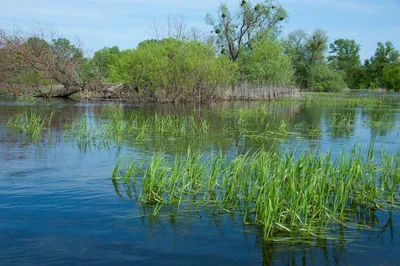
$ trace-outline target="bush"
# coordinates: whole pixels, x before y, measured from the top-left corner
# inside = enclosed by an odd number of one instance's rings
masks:
[[[110,77],[112,81],[124,83],[137,91],[150,97],[155,101],[171,101],[173,102],[194,100],[200,96],[200,100],[208,100],[217,88],[228,86],[235,78],[237,67],[225,56],[216,57],[214,52],[211,48],[196,41],[184,41],[170,38],[159,41],[151,40],[140,43],[136,50],[128,50],[121,52],[118,60],[111,67]]]
[[[309,88],[314,91],[326,91],[324,92],[333,91],[340,91],[348,86],[345,83],[341,74],[334,71],[324,64],[318,64],[310,67],[310,73]]]
[[[290,57],[284,55],[282,46],[278,41],[268,38],[264,38],[255,44],[252,50],[241,60],[239,65],[241,78],[242,80],[251,81],[255,81],[258,83],[280,85],[284,86],[293,84],[294,72]]]
[[[391,90],[400,91],[400,64],[395,65],[387,66],[384,70],[383,77],[383,81],[384,85],[386,88]]]

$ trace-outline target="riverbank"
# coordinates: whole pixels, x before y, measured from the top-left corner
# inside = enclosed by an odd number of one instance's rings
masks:
[[[139,91],[121,84],[92,84],[82,91],[71,95],[67,97],[59,97],[80,101],[103,101],[120,102],[143,103],[169,103],[200,102],[204,103],[208,102],[245,100],[249,101],[258,100],[271,100],[285,98],[299,98],[301,89],[293,87],[286,87],[270,85],[241,84],[227,88],[221,88],[205,93],[201,91],[195,93],[183,94],[179,97],[172,97],[163,92],[156,92],[152,93]],[[52,86],[45,86],[38,89],[30,87],[24,87],[8,89],[4,88],[0,88],[0,96],[19,98],[33,97],[56,98],[56,92],[63,89],[63,85],[54,85]]]

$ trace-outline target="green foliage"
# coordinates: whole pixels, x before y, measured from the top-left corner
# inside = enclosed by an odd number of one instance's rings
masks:
[[[366,71],[366,67],[364,66],[356,66],[358,67],[353,67],[349,73],[346,75],[350,75],[351,77],[352,82],[347,82],[348,86],[352,89],[364,89],[373,88],[371,87],[375,85],[374,84],[370,82],[369,78]]]
[[[96,66],[94,61],[88,58],[84,58],[80,63],[77,68],[77,73],[79,77],[80,82],[84,85],[89,84],[87,83],[99,81],[103,78],[102,77],[99,72],[98,67]]]
[[[52,51],[54,55],[61,59],[60,60],[68,58],[71,59],[82,59],[83,57],[83,51],[79,48],[72,44],[71,43],[68,39],[64,38],[57,38],[59,39],[54,39],[52,40],[52,44],[50,46]]]
[[[335,72],[331,69],[325,64],[321,64],[319,65],[315,65],[311,67],[310,72],[309,88],[314,91],[340,91],[347,87],[343,79],[341,74]]]
[[[383,80],[384,70],[394,64],[398,63],[400,59],[400,54],[398,50],[396,50],[391,42],[387,42],[384,44],[378,41],[378,46],[375,52],[375,54],[370,60],[366,62],[367,72],[370,78],[370,82],[376,83],[378,87],[386,86],[385,82]]]
[[[235,64],[230,62],[226,56],[215,57],[215,53],[211,48],[196,41],[183,41],[169,38],[161,41],[147,41],[140,44],[136,50],[128,50],[121,52],[120,56],[115,65],[111,65],[111,73],[110,77],[112,81],[122,82],[141,92],[149,95],[156,101],[176,101],[191,100],[191,98],[200,96],[201,100],[211,96],[214,90],[219,87],[223,87],[229,85],[235,77],[237,68]]]
[[[96,51],[93,57],[92,62],[93,66],[96,68],[97,74],[101,79],[106,80],[109,78],[111,70],[110,71],[110,66],[114,64],[115,64],[118,59],[120,52],[119,48],[116,46],[114,46],[110,48],[105,46],[102,50]]]
[[[306,39],[305,46],[304,50],[306,59],[308,63],[310,66],[314,64],[323,62],[325,58],[324,53],[326,52],[327,48],[327,44],[328,38],[326,34],[327,33],[320,29],[316,29],[313,34]]]
[[[310,36],[302,30],[298,30],[290,34],[286,40],[285,52],[292,60],[293,66],[295,70],[295,78],[297,85],[301,87],[319,91],[338,90],[338,85],[342,86],[340,80],[336,74],[337,74],[327,67],[324,55],[327,49],[327,36],[325,32],[317,28]]]
[[[342,39],[337,39],[330,46],[331,51],[330,52],[331,55],[327,58],[330,64],[331,68],[337,72],[340,72],[343,76],[345,81],[350,88],[359,88],[359,80],[355,79],[355,72],[359,72],[360,61],[360,57],[359,52],[361,48],[354,40]]]
[[[400,91],[400,64],[396,64],[398,65],[387,66],[384,70],[383,75],[383,83],[387,89],[395,90],[396,91]]]
[[[281,43],[268,37],[264,37],[253,45],[253,49],[239,61],[239,66],[241,78],[243,80],[254,81],[265,84],[284,85],[291,85],[293,82],[293,69],[291,59],[283,53],[283,47]]]
[[[292,60],[292,64],[294,69],[294,73],[295,81],[298,86],[302,88],[306,88],[308,83],[308,79],[309,71],[308,64],[306,56],[306,41],[308,37],[306,32],[303,30],[297,30],[289,34],[285,42],[285,52]]]

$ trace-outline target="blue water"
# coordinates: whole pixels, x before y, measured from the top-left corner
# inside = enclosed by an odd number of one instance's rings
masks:
[[[357,228],[335,227],[333,232],[321,238],[295,239],[287,242],[286,236],[276,236],[274,241],[265,241],[261,227],[243,225],[241,216],[233,213],[218,214],[209,209],[185,208],[177,212],[176,206],[164,206],[156,216],[151,214],[154,207],[137,203],[137,193],[127,185],[113,182],[110,177],[121,154],[128,153],[136,158],[146,159],[157,147],[156,142],[140,143],[124,142],[120,145],[113,144],[108,148],[80,150],[77,146],[63,140],[64,124],[84,116],[94,119],[103,117],[102,104],[90,104],[61,101],[42,101],[34,103],[3,100],[0,104],[0,265],[397,265],[400,252],[398,228],[400,220],[398,210],[354,213],[356,223],[365,225],[366,229]],[[391,152],[396,152],[399,147],[399,121],[395,120],[395,127],[385,132],[372,132],[371,128],[365,126],[362,110],[356,108],[356,124],[349,134],[341,136],[331,136],[328,131],[333,111],[328,108],[306,110],[301,107],[283,105],[274,109],[277,116],[289,117],[292,124],[303,121],[317,121],[325,133],[315,140],[302,136],[290,136],[281,142],[281,148],[309,146],[323,151],[330,150],[351,150],[356,143],[367,149],[371,141]],[[8,118],[19,111],[33,107],[44,112],[57,111],[51,126],[52,139],[44,139],[40,145],[27,144],[9,132],[6,126]],[[238,139],[224,137],[221,133],[222,122],[213,110],[229,108],[223,104],[205,108],[202,115],[211,121],[210,136],[199,146],[206,151],[222,149],[230,155],[236,150],[256,149],[256,145],[244,137]],[[192,112],[193,107],[124,105],[126,112],[163,113],[186,114]],[[166,140],[167,152],[173,154],[173,146],[188,144],[183,141]],[[398,118],[400,111],[394,108],[394,115]],[[250,102],[237,105],[251,106]]]

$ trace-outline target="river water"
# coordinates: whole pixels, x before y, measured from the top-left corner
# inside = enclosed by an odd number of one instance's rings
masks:
[[[325,237],[289,239],[277,236],[274,240],[265,241],[261,227],[243,225],[241,216],[231,213],[217,214],[205,209],[177,210],[176,206],[164,206],[156,216],[151,215],[153,207],[137,203],[137,194],[129,186],[111,181],[110,177],[121,155],[127,153],[136,158],[148,159],[154,151],[162,149],[164,153],[172,155],[191,146],[206,152],[221,150],[229,156],[276,145],[281,149],[304,148],[335,152],[352,150],[355,145],[366,151],[371,143],[391,153],[395,153],[399,150],[400,115],[399,104],[381,109],[378,115],[374,114],[375,108],[345,107],[279,102],[262,103],[256,102],[217,103],[207,106],[179,105],[96,104],[57,100],[47,101],[17,101],[9,99],[0,99],[0,265],[396,265],[400,254],[399,215],[398,210],[372,211],[359,211],[354,219],[368,229],[339,227]],[[125,139],[103,147],[95,146],[79,147],[71,141],[64,139],[65,125],[85,117],[89,123],[100,124],[108,119],[107,107],[119,105],[118,109],[126,118],[130,114],[149,117],[155,114],[164,115],[192,116],[209,122],[208,134],[193,139],[154,135],[144,140]],[[8,120],[17,113],[33,109],[42,114],[55,113],[50,125],[50,131],[43,132],[43,138],[36,144],[29,143],[7,127]],[[262,138],[252,138],[248,132],[264,132],[266,124],[271,123],[277,128],[282,125],[283,120],[285,124],[285,130],[297,134],[272,135]],[[351,116],[351,123],[343,130],[334,130],[335,117]],[[311,134],[309,128],[318,128],[318,133]],[[371,97],[370,94],[357,94],[358,97]],[[376,122],[383,114],[382,124]]]

